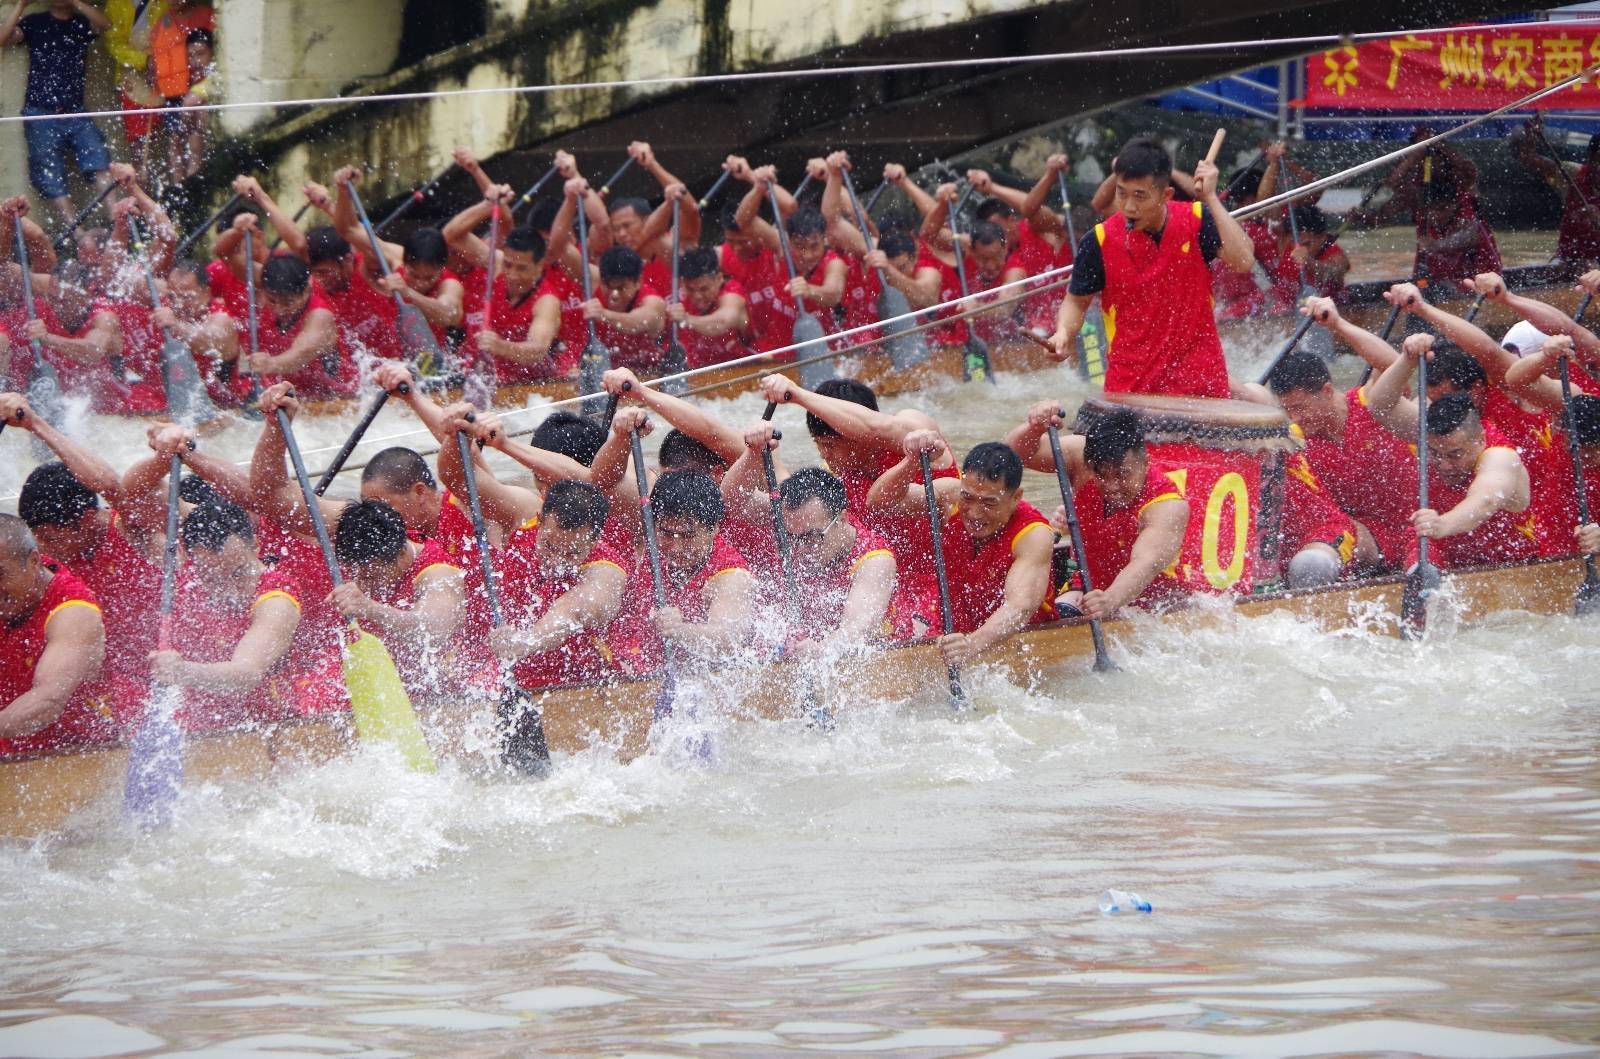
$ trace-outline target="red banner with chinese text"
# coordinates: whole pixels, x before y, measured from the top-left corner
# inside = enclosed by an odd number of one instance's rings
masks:
[[[1600,61],[1600,24],[1590,31],[1572,28],[1541,30],[1538,22],[1422,35],[1412,34],[1332,49],[1307,58],[1305,105],[1320,109],[1493,110],[1567,78]],[[1600,107],[1600,85],[1581,83],[1538,102],[1540,108],[1589,109]]]

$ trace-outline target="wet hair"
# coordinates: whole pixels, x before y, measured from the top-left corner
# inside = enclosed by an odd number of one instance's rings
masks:
[[[311,276],[310,270],[306,263],[298,257],[287,255],[273,256],[263,267],[261,275],[261,286],[263,290],[273,294],[294,295],[305,293],[309,288]]]
[[[1018,211],[1008,203],[998,198],[988,198],[975,209],[974,216],[978,222],[993,222],[996,217],[1006,218],[1019,217]]]
[[[1572,412],[1575,428],[1575,434],[1580,446],[1586,448],[1600,446],[1600,397],[1584,394],[1575,394],[1572,399]]]
[[[403,244],[403,262],[414,263],[442,266],[448,262],[449,248],[441,231],[436,228],[426,227],[417,229],[406,238]]]
[[[1450,394],[1430,403],[1427,410],[1426,422],[1427,434],[1435,436],[1447,435],[1463,428],[1479,428],[1480,420],[1469,398],[1464,394]]]
[[[216,489],[211,483],[195,474],[188,474],[181,479],[179,490],[180,500],[198,506],[230,503]]]
[[[1280,397],[1291,392],[1300,391],[1311,393],[1317,392],[1331,382],[1331,375],[1327,366],[1320,357],[1302,350],[1294,350],[1289,353],[1272,369],[1265,382],[1273,394]]]
[[[827,223],[818,209],[811,206],[802,206],[788,217],[785,225],[788,235],[792,238],[803,238],[824,235],[827,230]]]
[[[974,245],[991,245],[997,243],[1004,244],[1006,238],[1004,230],[998,225],[991,222],[982,222],[973,227],[970,234]]]
[[[1436,159],[1433,169],[1433,178],[1422,185],[1422,199],[1426,206],[1456,205],[1459,199],[1457,182],[1447,167],[1439,165]]]
[[[696,247],[683,252],[680,256],[679,263],[680,279],[692,280],[716,274],[721,270],[720,261],[715,251],[702,247]]]
[[[719,525],[725,517],[725,507],[719,488],[707,473],[696,470],[673,470],[660,475],[650,492],[649,505],[655,519],[672,518],[687,518],[709,527]]]
[[[738,203],[725,203],[718,216],[721,227],[724,232],[743,232],[737,220]]]
[[[887,256],[891,258],[904,255],[910,255],[915,256],[917,252],[917,244],[915,239],[909,234],[903,231],[886,231],[878,242],[878,248]]]
[[[626,209],[632,209],[642,221],[650,215],[651,211],[649,204],[643,197],[621,197],[612,201],[608,208],[608,217]]]
[[[575,480],[563,480],[552,485],[545,495],[542,508],[542,518],[553,520],[565,530],[588,529],[598,533],[604,526],[608,517],[610,505],[606,496],[592,484]]]
[[[1000,442],[983,442],[971,449],[962,463],[962,475],[970,473],[989,481],[1001,481],[1007,491],[1016,491],[1022,483],[1023,466],[1020,457],[1008,446]]]
[[[879,410],[875,393],[869,385],[852,379],[833,378],[826,381],[817,386],[814,392],[820,395],[857,404],[875,411]],[[839,432],[825,421],[808,411],[806,421],[808,432],[812,437],[838,436]]]
[[[1085,434],[1084,460],[1091,470],[1119,466],[1129,454],[1142,448],[1145,442],[1143,424],[1139,414],[1131,409],[1118,409],[1093,422]]]
[[[807,467],[794,472],[782,482],[779,490],[782,506],[789,510],[796,510],[812,500],[819,500],[830,517],[836,517],[847,507],[847,496],[843,482],[836,476],[820,467]]]
[[[1167,150],[1154,140],[1142,136],[1127,142],[1117,154],[1112,171],[1116,176],[1135,179],[1151,177],[1159,188],[1171,182],[1172,162],[1171,157]]]
[[[557,199],[545,199],[535,203],[530,211],[525,224],[526,228],[537,233],[549,232],[553,227],[555,219],[559,212],[560,205]],[[542,252],[537,256],[542,256]]]
[[[38,553],[37,542],[25,521],[17,516],[6,514],[0,514],[0,558],[15,560],[26,559]]]
[[[1487,384],[1487,376],[1477,360],[1454,344],[1436,340],[1433,350],[1433,357],[1429,364],[1428,375],[1430,385],[1449,381],[1458,391],[1466,391],[1479,384]]]
[[[191,257],[186,256],[175,261],[170,270],[169,275],[182,272],[193,276],[199,286],[208,290],[210,283],[210,276],[204,264]]]
[[[51,462],[36,467],[27,477],[18,498],[18,514],[31,529],[74,526],[86,515],[99,509],[99,496],[78,480],[63,462]]]
[[[601,255],[599,262],[600,276],[604,279],[617,279],[636,280],[641,277],[643,268],[642,258],[637,252],[624,246],[617,245],[609,248]]]
[[[230,538],[236,537],[251,545],[255,542],[255,535],[248,516],[242,508],[223,501],[196,506],[182,521],[179,533],[181,544],[189,553],[199,549],[214,553],[219,552]]]
[[[546,252],[546,239],[530,225],[516,228],[506,235],[502,249],[515,252],[528,253],[537,261],[543,258]]]
[[[332,226],[318,226],[307,232],[307,254],[310,265],[315,265],[328,261],[341,260],[351,254],[352,248],[349,242]]]
[[[388,504],[374,500],[366,500],[346,506],[336,521],[333,544],[336,557],[343,564],[362,565],[374,562],[393,562],[402,553],[407,541],[406,525],[397,511]]]
[[[226,209],[219,215],[213,230],[217,234],[223,234],[232,228],[234,221],[242,214],[251,214],[261,219],[261,212],[248,204],[241,201]]]
[[[1329,221],[1327,216],[1316,204],[1306,203],[1294,205],[1290,212],[1299,231],[1306,233],[1319,234],[1329,232]]]
[[[392,490],[404,492],[421,483],[431,489],[437,489],[434,477],[423,457],[414,450],[403,447],[390,447],[381,451],[370,459],[362,472],[361,483],[378,482]]]
[[[679,430],[673,429],[664,437],[659,450],[658,463],[663,470],[703,471],[708,473],[713,469],[725,469],[728,463],[709,447]]]
[[[564,455],[585,466],[590,466],[606,438],[606,430],[598,424],[578,414],[563,409],[553,413],[535,429],[530,439],[533,446]]]

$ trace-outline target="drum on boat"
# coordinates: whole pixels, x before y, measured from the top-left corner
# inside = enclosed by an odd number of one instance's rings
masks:
[[[1242,401],[1141,394],[1108,394],[1086,400],[1079,410],[1074,430],[1081,434],[1109,413],[1130,408],[1139,414],[1152,465],[1166,474],[1191,506],[1184,543],[1173,573],[1186,588],[1197,592],[1243,594],[1277,583],[1281,572],[1277,544],[1281,516],[1286,458],[1304,446],[1291,432],[1289,420],[1280,409]]]

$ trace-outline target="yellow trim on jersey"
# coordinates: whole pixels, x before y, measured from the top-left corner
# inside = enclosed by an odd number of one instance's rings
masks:
[[[1095,225],[1094,233],[1098,244],[1103,247],[1106,239],[1106,230],[1104,222]]]
[[[280,598],[288,600],[298,612],[302,609],[300,601],[291,594],[283,590],[271,590],[259,596],[252,604],[250,608],[252,612],[257,606],[271,598]]]
[[[1036,521],[1028,524],[1020,530],[1012,540],[1010,550],[1013,555],[1016,553],[1017,546],[1028,534],[1037,529],[1049,530],[1048,524],[1042,521]]]
[[[1102,295],[1102,316],[1105,326],[1108,346],[1114,341],[1116,330],[1116,323],[1117,311],[1116,306],[1105,306]]]
[[[1335,546],[1342,563],[1348,564],[1352,559],[1357,542],[1356,534],[1346,531],[1340,533]]]
[[[591,567],[606,565],[611,567],[626,575],[627,571],[622,568],[619,564],[609,559],[602,558],[581,564],[578,570],[585,570]]]
[[[434,569],[439,568],[458,574],[462,573],[461,568],[449,563],[442,563],[436,562],[426,567],[417,573],[412,579],[412,584],[415,585],[427,574]]]
[[[887,549],[879,548],[866,552],[851,566],[850,571],[852,577],[866,561],[877,556],[887,556],[893,559],[893,552]]]
[[[1184,499],[1183,495],[1178,492],[1171,492],[1157,495],[1139,508],[1136,517],[1142,517],[1145,512],[1151,507],[1161,502],[1174,501],[1180,501]]]
[[[68,608],[80,606],[90,608],[98,614],[102,613],[101,608],[96,604],[87,600],[73,598],[63,601],[50,611],[42,626],[46,628],[55,615]]]
[[[1314,492],[1321,492],[1321,487],[1312,470],[1303,455],[1297,455],[1287,466],[1288,472],[1303,483],[1306,487]]]
[[[1520,456],[1512,446],[1498,445],[1496,446],[1486,446],[1474,464],[1474,468],[1475,472],[1481,465],[1482,459],[1490,452],[1499,449],[1510,452],[1517,457],[1520,463]]]
[[[1203,219],[1203,203],[1199,200],[1194,200],[1192,203],[1193,216],[1197,219]]]
[[[533,529],[537,528],[540,523],[540,516],[535,514],[521,524],[515,532],[519,532],[523,530]]]
[[[1364,408],[1368,407],[1367,392],[1367,386],[1364,384],[1356,389],[1358,403]]]
[[[726,567],[707,577],[705,584],[708,585],[714,580],[722,576],[733,573],[749,573],[748,569],[743,567]]]

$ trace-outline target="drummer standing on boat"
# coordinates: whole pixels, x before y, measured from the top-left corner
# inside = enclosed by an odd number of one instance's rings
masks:
[[[1049,340],[1058,359],[1074,359],[1076,338],[1093,297],[1100,295],[1110,342],[1105,391],[1224,398],[1231,396],[1227,368],[1213,314],[1210,263],[1219,258],[1234,272],[1249,272],[1255,258],[1251,240],[1217,198],[1217,168],[1211,161],[1199,161],[1195,174],[1196,202],[1173,202],[1171,156],[1153,140],[1134,139],[1122,148],[1113,165],[1118,213],[1095,227],[1078,245],[1070,287],[1058,313],[1056,330]]]

